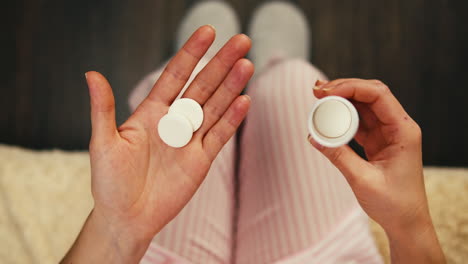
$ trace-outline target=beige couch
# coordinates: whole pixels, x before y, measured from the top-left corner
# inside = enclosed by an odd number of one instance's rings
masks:
[[[90,190],[90,179],[89,158],[87,152],[44,151],[40,152],[27,150],[15,147],[0,145],[0,263],[57,263],[73,242],[92,206],[92,200]],[[468,169],[442,168],[429,167],[425,169],[426,184],[431,210],[438,233],[449,263],[468,263]],[[387,242],[382,230],[374,223],[370,223],[382,254],[388,258]]]

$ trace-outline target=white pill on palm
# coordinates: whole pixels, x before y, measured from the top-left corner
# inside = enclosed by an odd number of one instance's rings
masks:
[[[191,123],[193,128],[193,132],[197,131],[203,123],[204,115],[202,108],[195,100],[188,98],[182,98],[177,100],[170,106],[169,110],[169,114],[174,113],[180,114],[185,116]]]
[[[177,148],[183,147],[189,143],[191,139],[193,134],[193,130],[191,122],[184,116],[180,114],[176,113],[168,113],[167,115],[163,116],[160,120],[158,124],[158,132],[160,137],[163,142],[172,147]]]

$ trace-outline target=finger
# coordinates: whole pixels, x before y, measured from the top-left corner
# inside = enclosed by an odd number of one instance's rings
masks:
[[[360,122],[359,127],[362,127],[368,130],[374,129],[380,125],[380,121],[379,121],[374,113],[367,104],[356,102],[352,102],[359,114],[359,120]]]
[[[354,138],[359,145],[368,147],[379,146],[380,148],[380,144],[365,145],[368,141],[371,134],[377,134],[376,132],[375,129],[381,124],[378,120],[375,115],[367,105],[362,103],[353,103],[357,110],[359,114],[359,128]],[[385,141],[382,138],[376,140],[383,142]]]
[[[364,145],[366,142],[368,135],[368,131],[363,128],[359,127],[359,128],[355,136],[354,137],[355,141],[361,146],[365,146]]]
[[[253,64],[248,59],[239,59],[226,78],[213,95],[213,96],[209,98],[203,108],[205,115],[204,121],[201,128],[197,131],[198,135],[203,136],[223,115],[231,104],[239,95],[253,74],[254,70]]]
[[[246,35],[240,34],[231,38],[217,54],[204,68],[195,78],[182,97],[187,97],[193,99],[202,105],[206,102],[223,80],[238,60],[246,55],[251,45],[250,39]]]
[[[314,90],[315,96],[320,97],[335,95],[354,100],[359,102],[368,104],[370,108],[381,123],[386,124],[395,124],[410,119],[398,100],[393,95],[387,86],[381,82],[376,80],[371,80],[349,79],[334,86],[329,83],[324,86],[321,90]]]
[[[208,154],[211,159],[214,160],[216,156],[222,148],[233,135],[247,114],[251,102],[250,97],[246,95],[242,95],[237,97],[226,112],[218,122],[210,129],[206,135],[203,140],[203,147]]]
[[[326,157],[329,159],[332,164],[338,168],[345,177],[350,185],[353,186],[363,179],[364,175],[366,175],[365,171],[370,169],[370,164],[358,155],[347,145],[342,146],[337,148],[329,148],[322,146],[318,143],[309,135],[308,139],[310,143]]]
[[[326,80],[323,80],[317,79],[317,81],[316,81],[314,89],[320,89],[320,87],[321,87],[328,83],[330,81]]]
[[[359,80],[350,78],[346,79],[344,78],[340,78],[342,79],[338,79],[330,81],[317,80],[314,89],[318,91],[317,95],[316,93],[317,98],[321,98],[327,95],[324,93],[320,93],[320,91],[327,90],[331,89],[330,88],[330,87],[334,87],[344,82],[351,80]]]
[[[358,144],[364,147],[366,145],[368,148],[369,146],[365,143],[368,142],[373,134],[381,135],[380,133],[376,133],[379,129],[379,125],[380,123],[375,116],[375,114],[370,110],[368,106],[362,103],[353,103],[357,110],[359,114],[359,127],[357,132],[354,138]],[[370,147],[378,145],[380,148],[380,144],[373,143]],[[376,139],[379,141],[385,141],[382,139]]]
[[[110,85],[103,75],[97,72],[88,72],[85,74],[90,94],[91,108],[92,136],[92,141],[94,142],[105,143],[114,138],[114,136],[118,135],[115,118],[115,103],[113,93]]]
[[[177,96],[190,78],[192,72],[201,58],[202,58],[214,40],[215,36],[215,31],[212,26],[203,26],[196,30],[184,45],[171,60],[166,67],[149,94],[148,99],[157,101],[161,101],[167,104],[171,104],[172,102]]]
[[[359,145],[363,147],[365,153],[368,160],[375,160],[376,156],[375,155],[382,151],[388,145],[384,137],[380,131],[379,129],[372,131],[366,131],[359,129],[354,138]]]

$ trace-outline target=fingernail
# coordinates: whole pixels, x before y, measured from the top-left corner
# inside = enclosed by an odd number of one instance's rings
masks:
[[[244,96],[250,101],[252,101],[250,96],[246,94],[242,95]]]
[[[207,26],[210,26],[215,32],[216,30],[216,28],[211,24],[207,24]]]
[[[85,79],[87,80],[87,72],[83,75],[85,75]]]
[[[319,89],[321,89],[324,85],[328,83],[328,81],[321,80],[317,80],[315,84],[315,88],[316,87]]]
[[[320,86],[316,86],[312,89],[316,90],[325,91],[323,92],[329,91],[333,89],[333,87],[324,88],[325,85],[326,87],[326,84],[324,84]]]
[[[241,33],[242,34],[238,34],[244,36],[245,37],[251,41],[251,39],[248,35]]]

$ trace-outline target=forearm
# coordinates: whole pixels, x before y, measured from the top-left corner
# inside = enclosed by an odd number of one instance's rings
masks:
[[[103,217],[94,211],[92,211],[85,223],[76,241],[61,262],[62,264],[77,263],[138,263],[144,254],[148,246],[150,241],[142,242],[118,232],[118,230],[113,230]]]
[[[420,222],[409,229],[402,227],[397,229],[385,230],[389,239],[391,257],[391,261],[393,264],[400,263],[446,263],[444,255],[439,243],[437,236],[430,217],[424,221]]]

